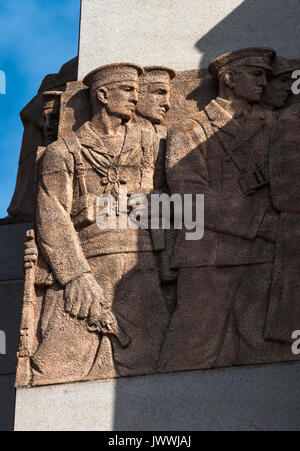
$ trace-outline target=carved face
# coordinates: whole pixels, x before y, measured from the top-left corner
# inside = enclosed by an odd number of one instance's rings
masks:
[[[258,67],[244,66],[246,67],[236,68],[231,72],[233,72],[232,77],[231,86],[234,92],[236,98],[244,99],[251,103],[258,103],[261,101],[267,82],[266,71],[262,68]]]
[[[137,111],[139,115],[147,119],[153,123],[158,124],[162,123],[164,119],[166,114],[170,108],[170,85],[166,83],[151,83],[142,88],[140,92],[137,107]]]
[[[138,83],[134,82],[125,82],[116,84],[103,88],[100,90],[104,96],[103,100],[100,96],[100,100],[106,105],[106,109],[110,115],[116,116],[123,119],[127,121],[131,119],[135,111],[138,98]]]
[[[292,81],[290,72],[285,74],[282,74],[274,78],[269,82],[264,95],[264,102],[270,106],[275,109],[279,109],[284,107],[291,93],[291,89]]]
[[[58,135],[59,117],[59,113],[57,110],[47,109],[44,112],[44,132],[45,142],[46,146],[57,140]]]

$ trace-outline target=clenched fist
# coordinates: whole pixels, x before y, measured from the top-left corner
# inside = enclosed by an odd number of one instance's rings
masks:
[[[95,324],[101,318],[101,311],[105,302],[102,288],[100,286],[92,274],[87,273],[68,283],[65,288],[65,311],[75,318],[82,319],[88,319],[88,323]]]

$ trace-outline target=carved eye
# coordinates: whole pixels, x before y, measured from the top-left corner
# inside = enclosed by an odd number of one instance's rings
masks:
[[[121,86],[121,89],[128,92],[133,91],[134,88],[131,86],[123,85],[125,86]]]
[[[160,95],[166,95],[167,93],[167,91],[163,89],[160,89],[158,90],[153,93]]]
[[[255,71],[253,74],[258,77],[263,75],[263,71]]]

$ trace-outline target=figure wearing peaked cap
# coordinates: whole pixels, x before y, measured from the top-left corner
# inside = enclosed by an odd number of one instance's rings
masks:
[[[280,213],[280,224],[276,244],[276,252],[275,265],[272,283],[271,297],[265,330],[265,339],[287,343],[289,347],[294,340],[293,333],[300,328],[300,304],[299,300],[300,294],[299,272],[300,264],[300,192],[299,188],[300,168],[300,107],[299,103],[284,109],[278,120],[272,136],[272,151],[270,155],[270,183],[272,200],[276,208]],[[295,359],[299,358],[299,354]]]
[[[47,91],[43,93],[44,105],[44,127],[45,145],[48,146],[57,139],[58,133],[59,122],[60,106],[60,102],[62,91]]]
[[[234,67],[255,67],[265,69],[266,71],[273,72],[272,63],[275,57],[276,53],[273,49],[262,47],[260,48],[250,48],[228,53],[225,54],[215,59],[209,66],[209,71],[211,75],[215,77],[219,77],[222,71],[227,70]]]
[[[42,340],[32,359],[33,365],[34,384],[50,383],[101,378],[122,375],[145,374],[155,371],[167,320],[167,313],[158,275],[151,236],[149,230],[124,229],[120,226],[121,216],[128,220],[128,209],[118,206],[116,229],[98,227],[96,220],[99,213],[98,198],[102,195],[117,197],[125,187],[128,194],[151,192],[154,188],[153,176],[155,157],[153,132],[131,122],[138,99],[138,80],[143,71],[138,65],[125,63],[103,66],[90,73],[83,81],[89,88],[93,114],[91,120],[66,139],[61,139],[47,148],[42,165],[37,204],[37,227],[39,247],[52,271],[54,283],[47,291],[42,322]]]
[[[25,218],[30,222],[34,221],[35,199],[36,194],[35,189],[37,181],[36,176],[38,168],[38,161],[44,148],[57,139],[59,118],[60,98],[62,91],[48,91],[46,96],[41,93],[33,99],[30,103],[21,113],[21,117],[24,127],[24,133],[16,186],[14,195],[8,210],[10,217]]]
[[[35,204],[35,173],[37,154],[38,149],[45,146],[44,123],[43,112],[44,114],[44,105],[43,92],[47,91],[56,92],[65,91],[66,83],[76,79],[78,64],[78,59],[74,59],[62,67],[59,73],[46,76],[40,88],[37,96],[22,110],[20,114],[24,129],[16,186],[12,201],[8,209],[9,217],[26,220],[30,222],[34,220]],[[53,137],[52,141],[57,139],[57,132]]]
[[[269,141],[275,118],[259,106],[275,54],[271,48],[250,48],[224,55],[216,59],[209,67],[210,74],[219,78],[219,96],[193,117],[173,127],[169,132],[167,143],[166,169],[168,183],[172,194],[205,194],[205,237],[199,241],[185,241],[185,230],[178,232],[171,265],[179,270],[178,281],[178,303],[167,334],[161,357],[161,369],[165,371],[184,370],[278,361],[288,350],[279,344],[266,343],[264,339],[264,328],[268,305],[274,259],[274,248],[278,219],[270,199],[268,175]]]
[[[292,77],[293,67],[293,63],[285,58],[277,56],[272,65],[273,74],[269,81],[264,94],[263,99],[263,104],[265,108],[271,111],[277,111],[277,115],[280,114],[280,110],[285,107],[289,98],[291,94]]]

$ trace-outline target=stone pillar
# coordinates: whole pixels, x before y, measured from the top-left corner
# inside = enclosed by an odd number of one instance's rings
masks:
[[[204,0],[166,0],[162,2],[158,0],[82,0],[82,10],[79,53],[79,80],[96,67],[118,61],[134,62],[143,66],[150,65],[165,65],[180,71],[207,67],[210,60],[224,53],[252,46],[270,46],[286,57],[293,59],[299,58],[300,48],[297,19],[300,13],[300,5],[298,0],[276,0],[276,4],[271,0],[215,0],[211,2]]]
[[[27,389],[18,389],[17,396],[15,430],[112,430],[116,431],[133,430],[282,430],[299,429],[299,372],[300,364],[270,365],[265,367],[193,372],[159,376],[133,378]],[[289,58],[297,58],[300,54],[300,43],[298,36],[299,0],[277,0],[275,8],[273,0],[216,0],[212,3],[205,0],[115,0],[82,0],[82,9],[79,54],[79,81],[91,70],[104,64],[128,61],[143,65],[166,65],[179,71],[207,67],[209,61],[223,53],[246,47],[261,45],[274,47],[281,54]],[[22,253],[20,247],[15,251],[15,244],[9,246],[7,235],[14,244],[18,236],[20,241],[25,241],[25,226],[2,226],[0,236],[9,257],[1,260],[1,278],[0,289],[3,293],[3,302],[13,331],[18,337],[20,305],[22,290]],[[1,356],[4,360],[1,386],[11,406],[13,398],[11,389],[15,367],[15,358]],[[16,349],[17,340],[12,339],[12,356]],[[17,260],[18,271],[13,266]],[[13,308],[7,310],[8,302]],[[18,253],[10,256],[11,250]],[[5,326],[0,323],[0,328],[5,330]],[[5,391],[8,385],[11,392]]]
[[[24,279],[23,266],[24,244],[26,240],[26,231],[32,228],[32,224],[31,223],[21,224],[0,225],[0,322],[1,339],[6,342],[1,346],[0,361],[0,430],[12,430],[14,422],[15,396],[14,386],[17,360],[16,355],[18,350],[20,322],[22,307],[23,289]]]
[[[260,431],[264,430],[273,431],[283,430],[288,431],[298,430],[300,413],[299,400],[299,388],[300,364],[292,365],[272,365],[268,367],[202,371],[148,377],[124,378],[117,380],[92,382],[27,389],[18,389],[15,430],[20,431],[205,431]]]

